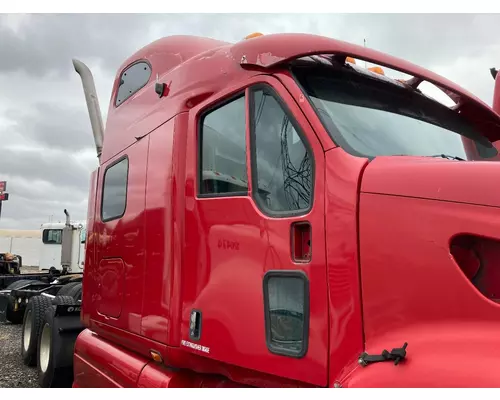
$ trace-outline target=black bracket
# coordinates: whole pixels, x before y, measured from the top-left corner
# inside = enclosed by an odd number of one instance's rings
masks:
[[[168,86],[164,83],[156,82],[155,85],[155,91],[158,95],[160,98],[167,95],[169,90]]]
[[[364,367],[372,363],[388,361],[394,361],[394,365],[398,365],[401,360],[405,359],[406,353],[407,344],[406,341],[401,348],[395,348],[390,352],[384,349],[381,355],[370,355],[365,352],[361,354],[358,360],[359,364]]]

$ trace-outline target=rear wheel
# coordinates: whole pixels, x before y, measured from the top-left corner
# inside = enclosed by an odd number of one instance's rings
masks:
[[[69,296],[59,296],[59,295],[53,299],[52,304],[55,305],[74,305],[75,303],[75,301],[73,297]]]
[[[73,380],[73,370],[72,366],[58,367],[54,352],[56,348],[60,353],[65,345],[58,331],[53,329],[54,321],[55,307],[53,306],[46,310],[44,317],[43,325],[39,339],[37,363],[39,385],[44,388],[71,388]]]
[[[61,287],[57,293],[58,296],[68,296],[71,290],[75,287],[82,284],[80,283],[82,282],[70,282]]]
[[[25,312],[24,317],[22,335],[22,356],[24,364],[30,366],[36,365],[36,360],[38,341],[39,335],[41,331],[45,311],[50,307],[52,303],[50,298],[43,296],[35,296],[30,299]]]
[[[82,292],[82,284],[80,281],[78,284],[73,287],[68,291],[67,295],[73,297],[75,301],[80,300],[81,300]]]
[[[8,303],[6,311],[6,319],[13,324],[19,324],[23,323],[24,313],[15,309],[15,299],[11,296],[9,296]],[[36,284],[42,283],[44,282],[33,280],[24,279],[14,282],[7,287],[6,290],[12,290],[19,289],[26,285],[31,283]]]
[[[30,283],[36,283],[38,284],[43,282],[36,280],[22,279],[12,283],[8,286],[7,286],[5,290],[12,290],[17,289]]]

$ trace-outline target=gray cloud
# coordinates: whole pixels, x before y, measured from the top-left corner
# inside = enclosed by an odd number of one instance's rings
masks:
[[[128,14],[109,15],[105,14],[38,14],[30,15],[28,20],[21,24],[20,34],[16,34],[13,30],[5,26],[0,26],[0,52],[2,59],[0,66],[0,71],[15,71],[22,70],[36,76],[43,76],[50,73],[63,76],[71,73],[68,64],[73,57],[99,60],[103,67],[113,70],[117,68],[129,54],[131,49],[145,44],[143,39],[150,23],[159,16],[140,14],[136,15]]]
[[[0,14],[0,138],[4,150],[0,159],[0,180],[7,179],[11,198],[3,206],[0,228],[36,228],[50,216],[63,219],[62,210],[67,207],[76,219],[85,219],[89,177],[96,164],[92,135],[80,81],[71,64],[71,58],[79,58],[90,66],[95,76],[102,111],[105,117],[114,76],[118,67],[139,48],[160,37],[178,34],[200,35],[233,42],[252,32],[259,31],[266,34],[278,32],[307,32],[332,37],[362,45],[365,37],[368,46],[421,65],[454,80],[491,105],[493,82],[488,70],[492,66],[499,66],[500,43],[497,38],[500,15],[440,14],[290,14],[175,14],[171,15],[153,14],[36,14],[20,19],[14,27],[10,17]]]
[[[16,124],[15,128],[17,133],[23,136],[25,139],[30,140],[42,146],[47,146],[52,149],[62,149],[70,151],[79,151],[83,148],[93,146],[92,138],[89,134],[91,127],[88,116],[83,108],[70,108],[63,105],[58,105],[50,103],[38,103],[33,105],[30,109],[14,109],[6,111],[5,116]]]
[[[2,153],[2,162],[7,168],[12,179],[25,178],[35,182],[37,180],[51,183],[54,187],[55,191],[60,193],[61,189],[68,188],[76,189],[81,188],[85,189],[88,183],[88,170],[78,163],[71,154],[67,153],[50,151],[42,148],[29,150],[15,151],[8,150]],[[11,186],[10,193],[14,190],[15,186]],[[13,191],[12,195],[16,194]]]
[[[494,50],[499,45],[494,33],[494,27],[500,23],[500,14],[408,14],[404,15],[392,14],[373,14],[371,15],[350,15],[346,17],[351,27],[352,35],[346,32],[347,36],[362,43],[362,39],[366,37],[368,46],[407,59],[412,62],[426,66],[452,62],[456,58],[464,56],[471,58],[482,56],[486,52]]]

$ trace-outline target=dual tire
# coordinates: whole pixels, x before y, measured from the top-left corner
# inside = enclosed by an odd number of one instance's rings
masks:
[[[42,388],[71,388],[73,380],[73,367],[72,362],[68,363],[60,362],[60,355],[65,352],[73,352],[73,346],[68,346],[72,339],[65,338],[55,328],[54,320],[55,312],[55,305],[46,309],[38,341],[38,354],[37,361],[38,379],[39,383]],[[73,298],[65,296],[60,296],[71,300],[71,302],[58,304],[74,304]]]
[[[77,338],[70,334],[62,334],[58,329],[54,329],[55,310],[57,305],[76,305],[76,300],[81,298],[81,282],[67,284],[60,289],[58,296],[53,299],[46,296],[35,296],[30,299],[24,315],[21,345],[22,345],[22,358],[25,365],[37,367],[40,386],[45,388],[54,387],[71,387],[73,380],[72,354],[73,350],[72,341]],[[59,295],[62,291],[63,295]]]
[[[82,283],[80,282],[70,282],[65,285],[58,291],[57,296],[68,296],[72,297],[75,301],[80,300],[81,300],[82,290]]]
[[[44,324],[46,311],[52,308],[53,305],[62,304],[71,305],[75,303],[74,298],[67,296],[59,296],[52,300],[51,298],[44,296],[33,296],[30,300],[25,311],[23,323],[22,338],[22,355],[23,363],[28,366],[37,366],[37,361],[38,341]]]
[[[46,309],[52,305],[52,301],[50,298],[43,296],[33,296],[30,300],[25,311],[24,316],[22,335],[22,358],[25,365],[31,366],[35,366],[36,362],[39,336],[41,332],[43,324]]]

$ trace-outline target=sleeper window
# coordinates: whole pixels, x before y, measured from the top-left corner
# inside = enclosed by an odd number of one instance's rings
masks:
[[[107,169],[104,175],[104,180],[102,202],[102,221],[108,221],[113,219],[120,218],[124,214],[126,206],[128,170],[128,159],[124,158]]]
[[[139,90],[146,85],[150,78],[151,74],[151,68],[148,63],[144,62],[139,62],[132,65],[128,68],[122,73],[115,104],[117,107],[134,94]]]

